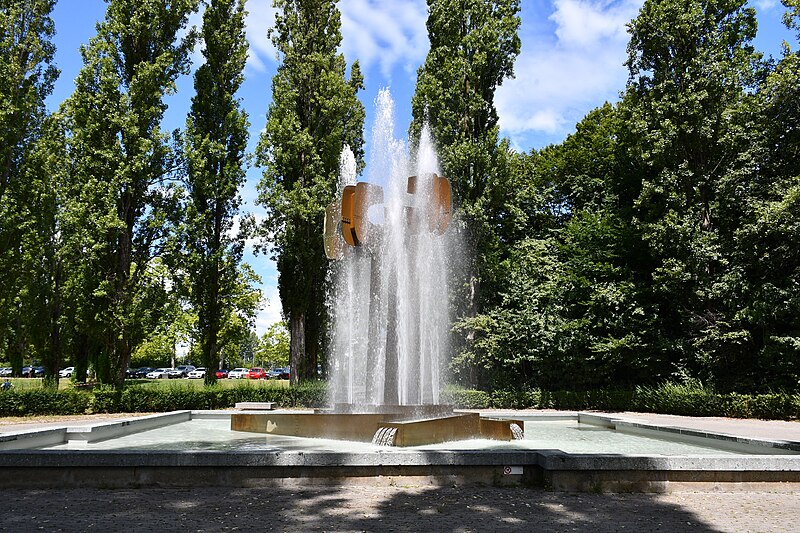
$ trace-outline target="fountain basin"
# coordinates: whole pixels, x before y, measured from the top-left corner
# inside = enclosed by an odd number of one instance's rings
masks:
[[[525,420],[526,438],[522,441],[496,441],[479,439],[403,448],[387,448],[364,443],[236,432],[228,430],[232,413],[193,411],[164,417],[162,428],[149,429],[161,415],[142,422],[96,424],[89,428],[62,428],[62,443],[0,452],[0,487],[98,486],[105,487],[180,486],[253,486],[357,483],[382,484],[531,484],[559,490],[624,491],[715,490],[800,490],[800,442],[760,440],[700,432],[682,434],[682,428],[629,423],[596,414],[576,413],[542,416],[515,413],[513,417]],[[4,444],[35,441],[4,434],[0,440]],[[176,415],[192,419],[175,423]],[[105,438],[121,429],[125,435]],[[593,443],[596,452],[587,454]],[[50,441],[55,430],[49,428]]]

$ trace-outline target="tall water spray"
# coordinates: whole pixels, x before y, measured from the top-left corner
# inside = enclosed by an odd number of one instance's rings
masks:
[[[394,139],[393,101],[388,90],[384,89],[378,94],[376,120],[373,128],[368,181],[383,188],[385,201],[369,210],[370,240],[362,246],[346,247],[344,257],[332,265],[333,288],[329,298],[330,313],[333,323],[330,342],[332,402],[359,405],[408,405],[435,404],[439,402],[443,367],[449,352],[448,339],[449,328],[447,263],[453,258],[455,231],[449,230],[441,235],[429,232],[424,224],[414,224],[411,214],[421,211],[431,200],[433,182],[425,177],[440,171],[428,128],[423,129],[414,164],[403,142]],[[339,198],[345,186],[356,183],[356,167],[352,152],[346,147],[340,160]],[[408,176],[418,176],[415,193],[408,193]]]

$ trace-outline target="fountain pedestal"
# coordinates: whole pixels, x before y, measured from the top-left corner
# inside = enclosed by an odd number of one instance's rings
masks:
[[[279,435],[357,441],[390,446],[415,446],[475,438],[510,441],[521,436],[522,421],[481,418],[478,413],[457,413],[447,406],[374,406],[373,412],[366,412],[363,406],[339,405],[335,411],[277,413],[273,412],[247,413],[238,413],[231,415],[231,430]]]

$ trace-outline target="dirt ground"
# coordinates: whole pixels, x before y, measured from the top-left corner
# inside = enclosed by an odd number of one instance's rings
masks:
[[[554,493],[536,489],[484,487],[377,487],[348,485],[336,487],[288,488],[216,488],[111,490],[95,489],[5,490],[0,501],[1,531],[18,532],[48,531],[155,532],[167,531],[206,532],[244,531],[331,532],[363,531],[488,532],[572,531],[611,532],[800,532],[800,493],[677,493],[656,495],[644,494],[592,494]]]

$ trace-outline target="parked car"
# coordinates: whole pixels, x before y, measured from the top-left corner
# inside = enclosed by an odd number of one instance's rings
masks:
[[[26,366],[22,368],[22,377],[42,377],[45,372],[44,367],[40,366],[30,367],[32,366]],[[33,375],[31,375],[31,369],[33,369]]]
[[[283,368],[276,368],[275,370],[278,374],[278,378],[276,379],[290,379],[290,371],[289,367],[285,367]]]
[[[249,370],[246,368],[236,368],[228,373],[228,377],[232,379],[240,379],[248,377]]]
[[[158,368],[146,374],[146,378],[151,379],[160,379],[167,378],[167,375],[171,368]]]
[[[157,369],[156,368],[150,367],[141,367],[133,370],[133,377],[138,378],[146,378],[148,373],[153,371]]]
[[[0,377],[11,377],[13,374],[13,369],[10,367],[3,367],[5,368],[0,368]]]
[[[216,378],[219,379],[223,379],[228,377],[229,371],[226,369],[220,369],[216,371]]]
[[[206,369],[204,367],[200,367],[187,373],[187,377],[190,379],[201,379],[205,378],[206,373]]]
[[[277,369],[272,369],[267,371],[267,379],[279,379],[281,372]]]
[[[75,370],[74,367],[70,366],[63,369],[59,371],[59,377],[62,378],[67,378],[71,377]]]
[[[172,379],[175,378],[183,378],[187,377],[188,373],[192,371],[196,370],[196,367],[189,365],[178,365],[175,369],[171,369],[168,373],[168,378]]]
[[[249,369],[247,378],[252,379],[267,379],[267,372],[263,368],[259,367],[254,367]]]

